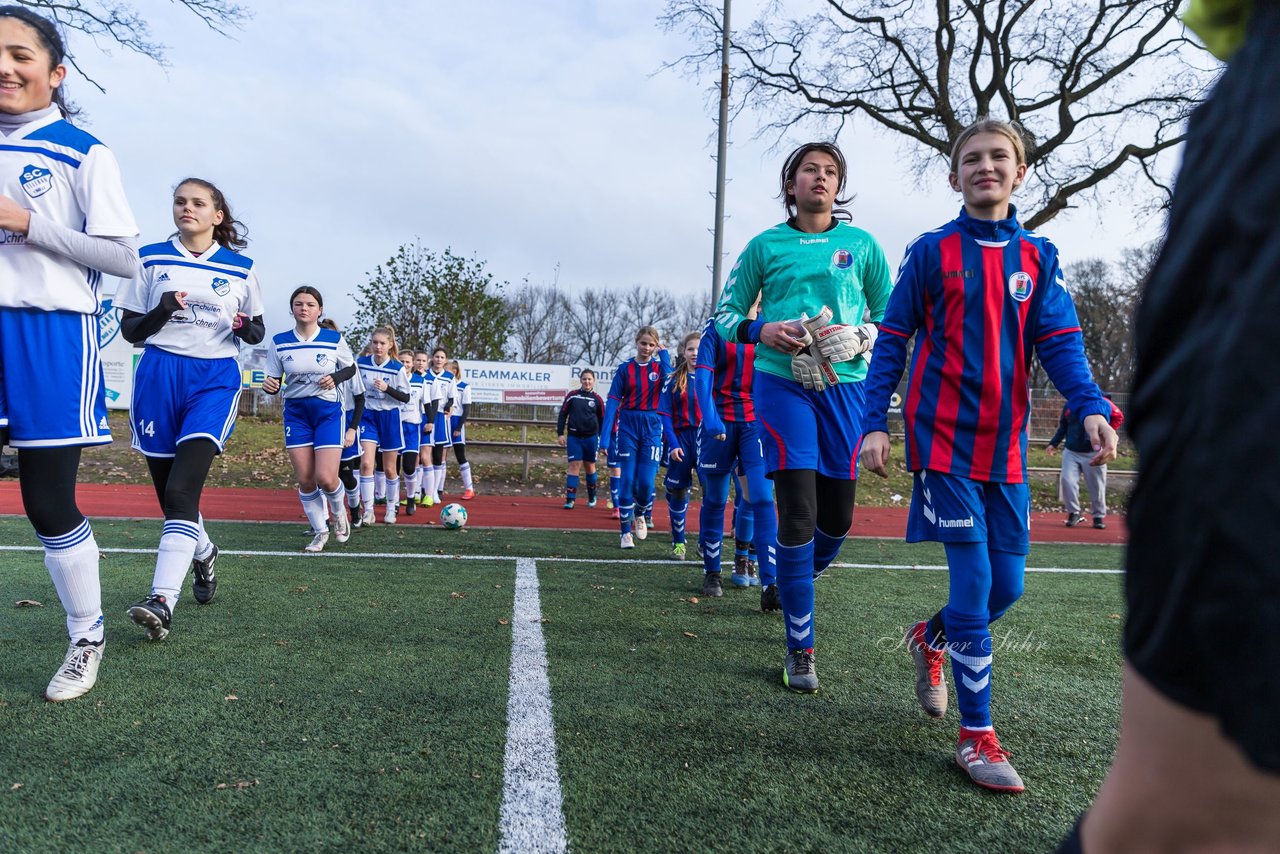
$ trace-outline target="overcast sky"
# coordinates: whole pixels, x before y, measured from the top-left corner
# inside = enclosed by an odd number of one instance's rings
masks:
[[[85,109],[88,129],[113,149],[122,165],[128,194],[146,242],[165,239],[173,230],[169,206],[173,184],[188,174],[211,179],[225,191],[237,217],[247,223],[264,290],[269,333],[288,327],[287,294],[301,282],[321,288],[329,314],[344,324],[355,310],[350,294],[401,244],[419,238],[426,247],[479,258],[500,281],[549,283],[559,264],[561,285],[571,291],[642,284],[679,291],[710,290],[716,106],[708,97],[709,80],[692,80],[661,67],[688,50],[683,35],[663,32],[655,23],[663,3],[640,0],[493,0],[475,3],[369,0],[362,4],[312,0],[246,0],[256,14],[231,40],[218,36],[167,0],[137,0],[138,8],[153,13],[154,34],[169,46],[169,69],[116,48],[108,58],[83,41],[72,42],[82,63],[108,90],[101,96],[73,72],[69,93]],[[960,201],[946,186],[942,165],[923,183],[912,177],[895,138],[854,126],[839,138],[849,160],[855,222],[877,236],[894,266],[912,237],[954,216]],[[728,160],[726,269],[749,238],[783,218],[777,194],[778,169],[795,138],[776,151],[754,138],[758,117],[745,114],[732,129]],[[1121,206],[1112,211],[1073,210],[1040,229],[1058,244],[1068,262],[1090,256],[1112,257],[1155,236],[1160,224]],[[734,22],[749,22],[755,5],[738,0]]]

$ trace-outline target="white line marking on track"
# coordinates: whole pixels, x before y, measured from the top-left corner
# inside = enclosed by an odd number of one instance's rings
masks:
[[[561,789],[558,773],[546,650],[542,629],[536,560],[520,557],[517,561],[512,624],[513,636],[509,685],[507,742],[505,750],[503,800],[500,811],[500,835],[499,852],[564,852],[568,850]]]
[[[552,557],[534,557],[524,558],[511,555],[465,555],[407,552],[352,552],[338,551],[315,553],[305,553],[300,550],[281,551],[224,549],[219,552],[219,556],[274,557],[296,557],[308,560],[326,559],[395,559],[483,561],[488,562],[526,559],[554,563],[588,563],[604,565],[628,565],[666,567],[676,569],[697,567],[697,562],[676,562],[669,560],[646,560]],[[875,564],[836,562],[830,566],[857,569],[916,570],[927,571],[946,571],[948,567],[943,565],[897,564]],[[1123,569],[1076,568],[1066,567],[1028,567],[1025,571],[1029,573],[1084,574],[1123,575]],[[155,549],[115,548],[100,548],[101,553],[155,555]],[[43,546],[0,546],[0,551],[43,552]]]

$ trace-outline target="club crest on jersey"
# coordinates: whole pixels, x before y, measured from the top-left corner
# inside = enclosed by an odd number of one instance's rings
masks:
[[[848,250],[842,249],[837,249],[832,256],[832,265],[839,269],[847,269],[853,265],[853,256]]]
[[[315,358],[317,365],[324,366],[328,361],[328,354],[322,353],[318,353]]]
[[[659,373],[652,371],[648,373],[648,377],[649,381],[657,381],[659,378]]]
[[[217,277],[212,278],[211,286],[217,295],[221,296],[225,296],[230,290],[231,285],[228,279]]]
[[[1023,302],[1030,298],[1034,289],[1034,281],[1028,273],[1021,271],[1011,274],[1008,283],[1009,291],[1011,295],[1016,301]]]
[[[45,194],[52,188],[53,176],[49,170],[29,164],[23,169],[20,179],[21,187],[30,198],[37,198]]]
[[[117,335],[120,331],[120,312],[113,307],[113,301],[109,299],[101,301],[101,313],[98,318],[98,332],[100,348],[105,348]]]

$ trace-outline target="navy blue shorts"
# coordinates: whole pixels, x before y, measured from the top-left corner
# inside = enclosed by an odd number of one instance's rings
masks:
[[[0,308],[0,426],[9,428],[9,443],[14,447],[84,446],[109,443],[112,437],[108,426],[97,317],[73,312],[53,312],[34,309]],[[50,357],[48,347],[56,346],[56,358]]]
[[[310,446],[317,449],[342,447],[343,435],[345,431],[345,421],[340,402],[314,397],[285,399],[283,419],[286,449]]]
[[[667,473],[664,479],[664,486],[671,490],[686,490],[692,487],[692,473],[698,465],[698,427],[691,427],[680,430],[677,436],[684,457],[678,461],[671,459],[668,451]]]
[[[820,392],[806,390],[797,382],[759,370],[754,377],[753,395],[757,417],[764,431],[762,437],[767,470],[770,474],[782,470],[814,470],[827,477],[849,480],[857,478],[865,398],[864,385],[860,382],[841,383]]]
[[[566,450],[568,462],[579,461],[594,463],[597,459],[599,447],[599,436],[595,434],[588,436],[578,436],[571,434],[566,434]]]
[[[1024,555],[1029,554],[1030,492],[1027,484],[984,482],[939,472],[922,470],[914,473],[914,482],[905,539],[909,542],[932,541],[946,543],[986,542],[992,550]]]
[[[135,373],[131,409],[132,447],[149,457],[174,457],[178,444],[193,439],[211,439],[221,453],[234,428],[242,384],[241,374],[236,358],[206,359],[177,355],[157,347],[147,346],[138,362]]]

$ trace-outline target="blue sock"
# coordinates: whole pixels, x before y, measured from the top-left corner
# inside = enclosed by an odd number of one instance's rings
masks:
[[[1025,555],[996,551],[988,551],[992,569],[992,589],[988,600],[989,622],[993,623],[1003,615],[1013,603],[1022,596],[1026,559]]]
[[[987,612],[972,614],[959,611],[949,605],[943,610],[948,646],[962,727],[970,728],[991,727],[990,712],[991,641]]]
[[[619,492],[621,477],[617,475],[610,475],[609,482],[610,497],[615,507],[619,507]]]
[[[773,500],[753,502],[748,507],[754,517],[753,524],[754,532],[753,555],[749,553],[749,558],[753,557],[757,560],[758,574],[762,587],[777,583],[777,519]]]
[[[589,501],[595,501],[597,494],[598,480],[598,476],[596,472],[587,473],[586,480],[588,496]]]
[[[682,544],[686,542],[686,521],[688,505],[688,490],[681,490],[678,497],[673,491],[667,490],[667,499],[671,524],[671,535],[673,544]]]
[[[724,518],[729,486],[729,478],[724,475],[705,475],[703,487],[703,499],[700,514],[700,533],[699,540],[703,550],[704,572],[721,572],[721,551],[724,532]]]
[[[580,481],[579,475],[566,475],[566,500],[570,502],[575,501]]]
[[[624,535],[632,533],[632,517],[634,505],[624,505],[619,507],[620,513],[620,533]]]
[[[788,650],[812,648],[814,644],[813,612],[814,608],[813,563],[814,544],[811,540],[805,544],[797,546],[777,545],[777,583],[787,637],[786,641]]]
[[[746,502],[739,502],[735,504],[734,523],[734,535],[736,540],[741,543],[748,544],[754,539],[755,527],[753,516],[752,506]]]
[[[837,556],[846,537],[842,535],[837,537],[826,534],[820,529],[815,529],[814,544],[814,561],[813,574],[814,578],[821,576]]]

